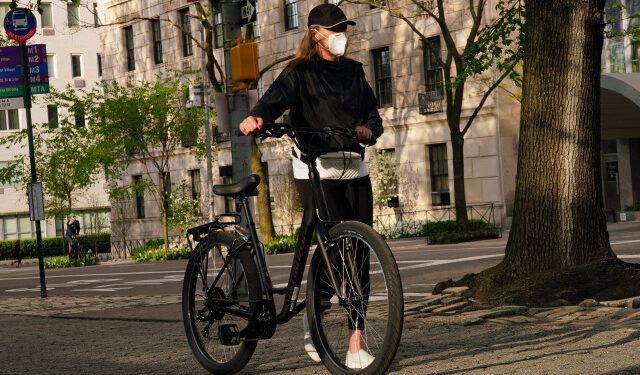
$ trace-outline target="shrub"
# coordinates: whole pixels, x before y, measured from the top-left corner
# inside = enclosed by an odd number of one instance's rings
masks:
[[[108,253],[111,251],[110,238],[110,233],[93,235],[82,235],[77,238],[85,249],[92,249],[98,253]],[[42,239],[43,256],[50,257],[61,255],[66,255],[69,249],[63,243],[63,237],[51,237]],[[34,258],[38,256],[36,249],[36,239],[21,239],[21,255],[25,258]],[[5,241],[0,241],[0,259],[14,259],[14,254],[15,240],[9,240]]]
[[[165,250],[163,246],[159,248],[149,248],[151,249],[137,248],[142,250],[136,252],[135,257],[132,249],[132,259],[138,262],[160,261],[171,260],[184,259],[188,259],[192,251],[189,248],[181,247],[166,249]]]
[[[52,257],[45,260],[45,268],[65,268],[83,266],[89,266],[98,264],[96,257],[89,255],[84,256],[82,259],[72,259],[70,260],[68,256],[65,255],[63,256]]]
[[[266,254],[274,254],[289,253],[294,251],[297,240],[297,235],[277,235],[273,241],[264,243]]]
[[[626,206],[626,211],[640,211],[640,199],[630,205]]]

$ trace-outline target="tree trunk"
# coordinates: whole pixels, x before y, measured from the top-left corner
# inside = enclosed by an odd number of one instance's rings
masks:
[[[166,190],[165,186],[166,182],[166,174],[162,172],[160,174],[160,187],[159,191],[160,211],[162,219],[162,224],[164,245],[164,249],[167,250],[169,249],[168,234],[169,230],[168,229],[168,213],[166,207],[166,202],[168,198],[165,192]]]
[[[454,186],[455,209],[457,230],[463,232],[469,230],[465,192],[464,159],[463,147],[464,145],[464,137],[458,130],[457,132],[451,131],[451,137],[453,160]]]
[[[604,24],[603,19],[604,0],[574,1],[528,0],[525,5],[526,17],[525,51],[523,73],[523,95],[513,224],[511,230],[504,260],[501,265],[506,275],[516,279],[540,271],[568,268],[615,258],[609,243],[603,207],[600,168],[600,68]]]
[[[250,136],[251,158],[251,165],[252,173],[257,174],[260,178],[260,183],[257,189],[259,194],[256,200],[257,204],[258,217],[260,228],[260,233],[264,242],[272,241],[275,235],[269,198],[269,186],[266,177],[262,168],[261,159],[262,155],[257,144],[254,136]]]

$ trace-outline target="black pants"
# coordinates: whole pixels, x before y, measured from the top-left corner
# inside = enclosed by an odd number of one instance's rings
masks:
[[[347,180],[325,180],[321,181],[331,221],[340,221],[355,220],[371,226],[373,219],[373,202],[371,182],[368,175],[357,179]],[[304,210],[299,241],[309,242],[315,226],[316,220],[314,197],[310,180],[295,179]],[[369,292],[369,250],[362,245],[355,249],[355,266],[358,271],[360,283],[367,301]],[[349,329],[357,329],[362,330],[364,326],[364,313],[366,313],[367,303],[365,302],[360,311],[353,311],[349,320]],[[320,292],[323,299],[329,300],[335,293],[329,280],[328,274],[321,278]],[[340,250],[330,254],[330,260],[334,268],[341,277],[345,269],[343,258]],[[305,242],[305,249],[310,245]]]

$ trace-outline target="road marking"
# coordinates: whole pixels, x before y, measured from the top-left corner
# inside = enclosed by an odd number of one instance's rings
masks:
[[[58,278],[82,277],[105,276],[137,275],[150,274],[180,273],[184,275],[185,270],[178,270],[176,271],[153,271],[137,272],[115,273],[86,274],[60,275],[50,276],[46,276],[47,279]],[[28,277],[6,278],[0,278],[0,281],[23,280],[35,279],[39,279],[39,276],[35,276],[33,277]]]
[[[622,241],[610,242],[611,245],[625,244],[632,243],[636,243],[640,242],[640,240],[629,240],[627,241]]]

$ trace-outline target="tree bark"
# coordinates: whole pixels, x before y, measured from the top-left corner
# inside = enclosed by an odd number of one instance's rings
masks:
[[[252,173],[257,174],[260,178],[260,183],[257,189],[259,193],[257,197],[258,217],[260,228],[260,232],[263,242],[267,242],[272,241],[275,235],[269,198],[269,185],[263,170],[262,168],[261,159],[262,155],[254,136],[250,136],[251,158],[251,165]]]
[[[469,230],[469,228],[465,191],[464,158],[464,136],[458,132],[451,131],[451,137],[453,160],[454,188],[455,209],[457,230],[463,232]]]
[[[523,89],[517,175],[513,222],[502,266],[506,276],[518,278],[541,271],[567,268],[616,258],[610,247],[603,208],[600,167],[600,67],[604,24],[603,20],[604,0],[573,1],[529,0],[525,3],[526,29],[523,74]]]

